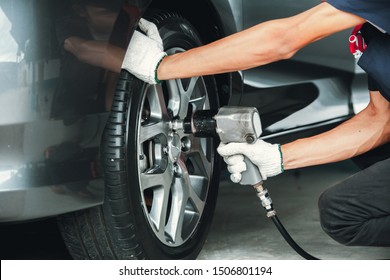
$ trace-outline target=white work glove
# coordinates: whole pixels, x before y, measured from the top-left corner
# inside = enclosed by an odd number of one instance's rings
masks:
[[[246,165],[244,161],[244,156],[248,158],[251,162],[257,166],[261,175],[263,180],[265,180],[269,177],[275,176],[283,172],[282,155],[279,144],[271,144],[260,139],[259,138],[255,144],[239,143],[220,144],[217,150],[219,154],[223,157],[228,166],[227,165],[228,170],[231,174],[230,179],[235,183],[239,183],[242,177],[241,173],[246,170]]]
[[[138,78],[150,84],[156,84],[160,82],[157,78],[157,68],[162,59],[167,55],[163,49],[163,43],[158,31],[157,26],[153,23],[141,18],[138,25],[141,31],[143,31],[146,35],[138,31],[135,31],[127,49],[121,68],[126,70]]]

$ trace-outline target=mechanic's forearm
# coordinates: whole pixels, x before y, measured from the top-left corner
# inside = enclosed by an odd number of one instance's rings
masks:
[[[114,72],[119,73],[121,69],[121,67],[125,52],[125,50],[115,46],[111,45],[106,42],[87,40],[82,38],[76,37],[70,37],[65,40],[64,45],[65,50],[69,51],[78,58],[82,62]]]
[[[282,24],[279,31],[264,31],[268,28],[268,24],[260,26],[257,26],[232,35],[204,46],[192,49],[185,52],[172,55],[164,58],[157,71],[157,75],[160,80],[167,80],[177,78],[182,78],[230,72],[247,69],[288,57],[288,55],[283,53],[281,49],[271,47],[271,44],[266,44],[264,40],[272,41],[276,46],[276,42],[283,40],[283,37],[277,36],[276,32],[284,33],[288,32]],[[260,33],[266,33],[268,40]],[[258,51],[260,44],[262,47],[262,51]],[[275,36],[275,40],[270,38]]]
[[[309,166],[330,163],[348,159],[368,151],[385,143],[390,140],[390,126],[389,103],[381,97],[378,91],[377,97],[383,105],[379,110],[372,103],[364,110],[349,120],[329,131],[313,137],[301,139],[281,146],[283,157],[283,164],[285,169],[292,169]]]
[[[190,50],[186,52],[165,57],[157,70],[157,75],[160,80],[164,80],[230,72],[235,71],[248,69],[283,59],[289,58],[305,45],[339,31],[352,27],[365,21],[360,17],[337,10],[327,3],[323,3],[307,11],[292,17],[265,22],[207,45]]]

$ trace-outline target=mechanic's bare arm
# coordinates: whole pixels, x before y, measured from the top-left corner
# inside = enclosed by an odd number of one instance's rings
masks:
[[[378,92],[370,92],[370,103],[365,109],[349,120],[329,131],[309,138],[300,139],[290,143],[281,146],[283,157],[283,165],[285,169],[291,169],[327,163],[334,162],[350,158],[359,155],[385,143],[390,141],[390,103]]]
[[[165,57],[158,68],[157,73],[158,79],[163,80],[198,76],[243,70],[262,65],[283,59],[287,59],[294,55],[297,51],[306,45],[329,35],[355,26],[364,23],[364,19],[352,14],[341,11],[324,2],[309,10],[292,17],[265,22],[207,45],[181,53]]]
[[[125,54],[125,50],[115,46],[111,45],[106,42],[102,42],[98,41],[88,40],[78,37],[68,37],[64,42],[64,46],[65,50],[69,51],[74,55],[81,61],[88,64],[95,66],[117,73],[119,73],[121,69],[121,65]]]

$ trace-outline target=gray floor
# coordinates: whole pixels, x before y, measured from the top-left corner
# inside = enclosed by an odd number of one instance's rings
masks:
[[[295,241],[310,254],[319,258],[335,260],[344,259],[390,259],[390,248],[346,247],[335,242],[322,231],[318,218],[317,199],[322,190],[331,184],[348,176],[358,169],[349,161],[318,167],[311,167],[296,171],[288,171],[281,175],[270,179],[265,184],[274,202],[274,206],[280,219]],[[263,209],[252,188],[234,184],[227,180],[221,180],[220,192],[213,224],[207,241],[198,259],[204,260],[237,259],[265,259],[269,260],[276,259],[286,260],[302,258],[293,251],[278,232],[272,221],[267,218]]]

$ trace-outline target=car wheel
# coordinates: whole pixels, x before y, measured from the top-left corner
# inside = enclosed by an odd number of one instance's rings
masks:
[[[109,120],[103,137],[102,156],[105,175],[105,201],[102,206],[61,216],[59,220],[60,228],[66,244],[72,256],[78,259],[195,259],[204,244],[210,226],[216,202],[219,182],[219,158],[215,152],[217,143],[215,139],[194,137],[172,129],[172,120],[182,120],[189,111],[218,108],[218,98],[215,81],[212,76],[167,81],[159,85],[153,86],[145,84],[122,69],[117,87]],[[166,51],[170,54],[183,51],[200,45],[200,40],[195,30],[187,21],[177,14],[168,12],[158,12],[147,18],[158,26]]]

